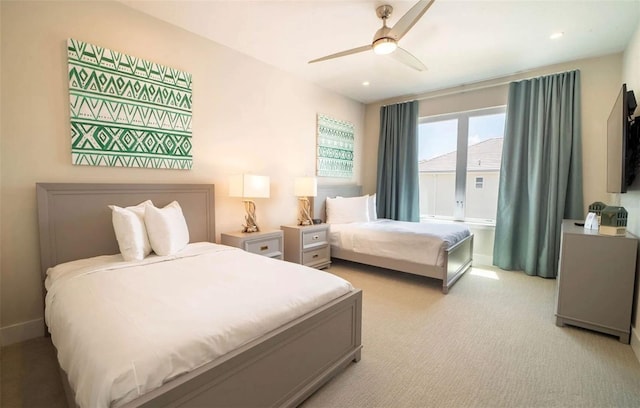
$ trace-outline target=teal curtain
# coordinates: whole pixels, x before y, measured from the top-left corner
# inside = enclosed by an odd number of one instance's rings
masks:
[[[383,106],[380,113],[380,133],[378,149],[377,188],[377,214],[379,218],[386,218],[396,220],[419,222],[418,143],[418,109],[419,105],[417,101],[412,101],[406,103]]]
[[[509,91],[498,198],[498,204],[493,259],[494,265],[506,270],[523,270],[526,274],[552,278],[557,275],[562,219],[583,219],[583,207],[580,81],[579,70],[510,83]]]

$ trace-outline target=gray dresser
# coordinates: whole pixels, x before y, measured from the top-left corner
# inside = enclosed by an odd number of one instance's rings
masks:
[[[637,238],[628,232],[624,237],[600,235],[596,230],[586,230],[581,226],[575,226],[575,220],[564,220],[562,226],[562,236],[559,269],[557,280],[556,307],[556,326],[572,325],[620,337],[619,341],[628,344],[630,339],[631,317],[635,282],[636,256],[638,249]]]

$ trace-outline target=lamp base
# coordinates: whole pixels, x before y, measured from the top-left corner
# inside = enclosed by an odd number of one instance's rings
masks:
[[[243,229],[242,232],[247,233],[259,232],[259,230],[258,226],[255,225],[251,226],[243,225]]]
[[[310,203],[308,197],[299,197],[299,203],[300,211],[298,221],[298,225],[303,226],[313,225],[313,221],[310,215]]]
[[[245,217],[246,224],[244,224],[242,232],[248,233],[259,232],[260,230],[258,226],[256,221],[257,219],[255,213],[255,203],[250,200],[243,200],[247,214]]]

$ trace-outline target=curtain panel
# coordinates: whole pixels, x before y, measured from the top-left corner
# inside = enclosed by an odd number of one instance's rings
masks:
[[[510,83],[499,188],[493,260],[495,266],[509,270],[523,270],[526,274],[552,278],[557,276],[562,218],[582,219],[583,215],[580,74],[578,70],[518,82]]]
[[[378,217],[396,220],[419,222],[419,209],[418,128],[418,100],[405,103],[383,106],[380,113],[380,133],[378,149],[377,186],[377,211]]]

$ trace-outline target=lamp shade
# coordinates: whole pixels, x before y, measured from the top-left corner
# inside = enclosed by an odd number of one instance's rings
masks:
[[[315,197],[317,194],[317,179],[314,177],[299,177],[294,180],[294,195],[298,197]]]
[[[256,175],[243,174],[230,177],[229,190],[229,197],[255,198],[269,198],[270,194],[270,180],[268,176],[260,176]]]

